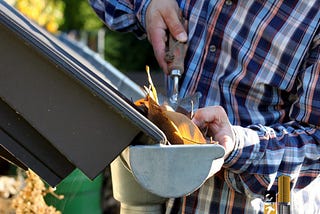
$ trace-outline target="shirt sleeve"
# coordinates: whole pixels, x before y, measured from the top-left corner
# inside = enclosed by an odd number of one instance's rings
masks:
[[[145,28],[146,23],[145,22],[145,16],[146,10],[151,0],[89,0],[89,3],[100,19],[105,23],[107,27],[113,30],[121,32],[133,32],[138,38],[142,39],[146,37]]]
[[[275,189],[277,177],[284,174],[291,177],[292,186],[297,189],[301,189],[305,187],[318,177],[320,172],[320,36],[319,31],[316,35],[305,58],[297,79],[297,96],[296,101],[292,106],[289,115],[292,121],[282,124],[276,124],[267,127],[262,125],[252,125],[245,128],[238,126],[233,127],[236,138],[236,148],[226,160],[224,166],[228,170],[225,170],[225,177],[229,186],[240,192],[245,192],[254,196],[263,195],[265,190],[270,189]]]

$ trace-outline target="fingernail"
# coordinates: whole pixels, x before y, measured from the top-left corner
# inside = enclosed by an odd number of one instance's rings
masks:
[[[185,32],[181,32],[183,33],[178,34],[176,38],[178,41],[182,42],[186,42],[188,38],[187,39],[187,34]]]

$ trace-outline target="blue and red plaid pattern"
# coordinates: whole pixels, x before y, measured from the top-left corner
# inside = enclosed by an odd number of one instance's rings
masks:
[[[266,189],[277,190],[277,177],[283,174],[290,175],[292,179],[292,207],[300,207],[291,211],[295,213],[320,213],[320,196],[317,192],[319,188],[310,188],[310,186],[319,186],[320,156],[320,16],[320,0],[232,0],[226,0],[177,0],[179,5],[188,21],[189,46],[185,62],[185,70],[179,96],[183,97],[200,91],[202,95],[200,106],[220,105],[224,107],[235,130],[237,142],[234,152],[229,156],[220,172],[206,181],[204,185],[194,193],[180,199],[172,199],[168,201],[167,213],[263,213],[263,195]],[[138,37],[145,37],[145,12],[150,0],[90,0],[91,5],[106,24],[114,30],[135,32]],[[309,208],[301,211],[302,207]]]

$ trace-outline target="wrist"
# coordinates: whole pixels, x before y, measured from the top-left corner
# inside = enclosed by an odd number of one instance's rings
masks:
[[[233,148],[228,151],[225,152],[227,152],[224,158],[225,159],[225,163],[223,164],[227,165],[232,162],[233,159],[239,154],[240,150],[239,151],[240,145],[239,134],[238,136],[236,126],[231,126],[232,134],[233,135],[232,138]]]
[[[261,159],[264,153],[263,145],[261,144],[258,134],[255,130],[238,126],[232,126],[235,134],[235,148],[231,153],[225,160],[223,167],[227,168],[235,172],[239,173],[243,172],[256,161]]]

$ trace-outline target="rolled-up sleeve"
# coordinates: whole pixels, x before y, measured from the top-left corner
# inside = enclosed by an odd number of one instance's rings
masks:
[[[225,177],[227,182],[231,188],[238,190],[245,190],[247,194],[255,196],[264,194],[265,190],[274,188],[277,177],[281,175],[289,175],[292,180],[292,185],[294,188],[301,189],[305,187],[315,179],[320,173],[320,130],[314,127],[304,126],[297,122],[292,122],[285,124],[278,124],[271,127],[267,127],[260,125],[253,125],[248,128],[234,127],[237,137],[237,144],[235,150],[226,160],[224,166],[226,168]]]
[[[253,194],[262,194],[267,189],[275,187],[277,177],[284,174],[291,177],[292,186],[297,189],[304,188],[320,175],[320,170],[320,86],[320,36],[319,29],[303,62],[299,75],[296,80],[297,88],[297,97],[288,114],[291,120],[285,123],[274,124],[270,126],[256,125],[251,125],[247,127],[233,126],[236,138],[236,148],[226,160],[224,166],[227,170],[225,176],[230,186],[238,190],[241,189]],[[235,180],[240,181],[242,188],[239,188],[239,183],[234,182]]]

